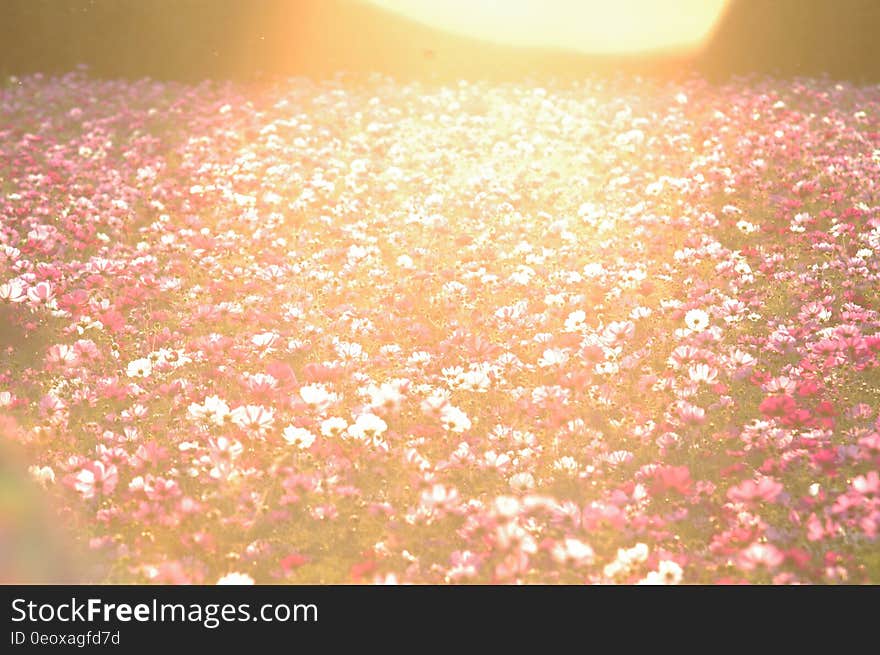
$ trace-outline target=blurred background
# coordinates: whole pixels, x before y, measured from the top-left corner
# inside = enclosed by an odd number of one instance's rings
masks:
[[[675,73],[695,69],[715,79],[743,73],[771,73],[781,75],[823,75],[858,81],[880,81],[880,1],[876,0],[519,0],[85,0],[1,0],[0,5],[0,73],[66,72],[83,63],[96,75],[114,77],[150,77],[162,79],[249,78],[263,74],[325,76],[340,72],[381,72],[404,78],[437,79],[471,78],[512,79],[528,75],[574,77],[597,72]]]
[[[94,572],[95,563],[89,555],[86,547],[74,539],[72,529],[75,518],[62,514],[51,500],[51,495],[36,479],[55,475],[48,467],[38,471],[31,465],[22,444],[28,438],[11,417],[0,414],[0,584],[76,584],[90,580]]]

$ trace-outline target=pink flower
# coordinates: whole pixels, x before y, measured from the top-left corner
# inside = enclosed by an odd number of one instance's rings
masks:
[[[306,556],[299,553],[291,553],[280,560],[280,565],[285,575],[309,562],[309,558]]]
[[[705,421],[706,413],[703,408],[683,401],[678,403],[677,410],[678,416],[685,424],[696,425],[702,425]]]
[[[865,475],[861,475],[853,479],[852,484],[852,488],[859,493],[863,495],[873,494],[874,495],[880,495],[880,474],[876,471],[870,471]]]
[[[27,296],[31,303],[36,304],[45,303],[54,298],[54,293],[51,284],[45,281],[40,282],[28,289]]]
[[[448,582],[455,582],[464,579],[469,579],[474,578],[478,575],[482,561],[481,557],[470,551],[453,551],[450,556],[450,564],[446,576]]]
[[[27,454],[20,467],[51,489],[72,524],[124,581],[253,583],[260,577],[306,583],[351,572],[351,581],[409,583],[682,582],[686,564],[696,580],[793,583],[880,581],[869,560],[880,528],[880,423],[869,387],[880,369],[876,169],[880,161],[880,89],[816,79],[759,79],[721,87],[695,78],[663,85],[617,80],[610,89],[475,82],[438,91],[398,81],[316,84],[295,81],[266,88],[95,80],[78,75],[22,78],[1,100],[0,157],[5,163],[0,219],[0,431]],[[593,159],[605,192],[573,211],[565,171],[588,167]],[[530,157],[560,170],[496,164]],[[493,130],[494,114],[505,114],[514,132]],[[572,117],[539,130],[556,113]]]
[[[98,495],[109,495],[113,493],[118,482],[118,472],[115,465],[106,466],[102,461],[94,461],[80,470],[73,478],[73,488],[86,499],[91,499]]]
[[[612,321],[605,329],[602,334],[601,338],[603,342],[610,347],[631,338],[635,331],[635,324],[631,321]]]
[[[743,551],[740,554],[737,561],[738,566],[745,571],[752,571],[760,567],[765,567],[768,569],[774,569],[781,565],[785,559],[785,554],[772,544],[754,542]]]
[[[448,487],[438,483],[423,491],[421,495],[421,505],[428,509],[432,509],[436,508],[446,511],[454,510],[460,501],[460,496],[458,490],[453,487]]]
[[[671,491],[684,495],[690,494],[692,481],[690,476],[690,472],[687,466],[661,466],[653,474],[654,484],[652,489],[654,493],[662,493]]]
[[[64,367],[71,367],[76,365],[78,357],[77,351],[74,347],[64,344],[55,344],[49,348],[46,359],[48,364],[55,364]]]
[[[775,395],[766,397],[760,404],[759,409],[765,416],[784,418],[788,416],[796,410],[797,406],[795,400],[790,396],[786,394],[782,395]]]
[[[761,477],[756,480],[747,480],[734,487],[730,488],[727,493],[728,499],[735,502],[749,502],[760,501],[771,502],[775,501],[783,489],[783,485],[770,477]]]
[[[690,366],[688,370],[689,377],[693,382],[698,383],[712,384],[717,381],[718,374],[718,370],[704,363],[695,363]]]

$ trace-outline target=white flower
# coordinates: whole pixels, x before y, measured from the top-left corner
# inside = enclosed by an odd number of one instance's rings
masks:
[[[700,309],[692,309],[687,312],[685,316],[685,324],[691,331],[698,332],[704,331],[709,326],[709,317],[707,313]]]
[[[460,499],[458,491],[453,487],[448,488],[439,483],[435,483],[430,488],[423,491],[421,495],[421,505],[426,508],[431,509],[435,508],[448,509],[453,509]]]
[[[334,437],[343,433],[349,425],[346,420],[340,417],[330,417],[321,422],[321,434],[327,437]]]
[[[339,357],[345,360],[364,360],[368,359],[367,354],[363,352],[363,348],[359,343],[339,341],[334,347]]]
[[[507,468],[511,461],[510,457],[505,453],[500,454],[493,450],[488,450],[483,454],[482,461],[482,465],[489,468],[494,468],[502,471]]]
[[[462,389],[482,393],[487,391],[491,384],[491,381],[485,369],[481,368],[475,368],[462,374],[459,381],[459,388]]]
[[[462,381],[464,374],[463,368],[459,366],[455,366],[443,368],[441,372],[448,386],[453,389],[458,388]]]
[[[282,436],[289,444],[297,446],[301,449],[309,449],[316,439],[316,435],[304,428],[293,426],[287,426],[283,431]]]
[[[234,409],[231,413],[231,421],[240,427],[245,428],[251,427],[262,431],[272,427],[274,423],[274,410],[270,408],[266,408],[260,405],[246,405]]]
[[[269,348],[280,339],[279,334],[272,332],[266,332],[260,334],[254,335],[251,340],[255,346],[263,348]]]
[[[570,313],[565,322],[564,328],[566,332],[572,332],[577,331],[584,327],[584,322],[586,319],[586,313],[582,310],[577,310],[571,313]]]
[[[544,367],[549,367],[564,364],[568,359],[568,354],[564,351],[560,349],[546,349],[542,356],[538,361],[539,366]]]
[[[680,584],[683,576],[683,572],[680,566],[674,561],[664,560],[659,563],[657,571],[652,571],[642,580],[637,584],[644,585],[675,585]]]
[[[335,394],[330,393],[327,389],[325,385],[316,383],[301,387],[299,392],[302,399],[306,404],[319,409],[324,409],[335,400]]]
[[[367,413],[359,415],[354,424],[348,427],[348,431],[349,435],[354,438],[360,440],[370,439],[378,436],[384,433],[387,429],[387,425],[383,419],[371,413]]]
[[[495,500],[495,508],[497,513],[504,518],[512,518],[520,512],[521,506],[519,499],[512,496],[498,496]]]
[[[423,412],[427,414],[434,414],[437,412],[442,412],[443,408],[448,405],[450,395],[448,391],[441,389],[436,389],[431,391],[429,395],[423,400],[420,406]]]
[[[632,561],[643,562],[648,558],[649,553],[648,546],[642,542],[637,544],[626,552]]]
[[[758,230],[758,226],[748,221],[744,220],[741,220],[736,223],[736,228],[745,234],[750,234]]]
[[[643,562],[648,558],[649,551],[647,545],[640,543],[629,549],[620,548],[614,561],[605,566],[603,572],[606,577],[611,578],[628,573],[635,564]]]
[[[464,432],[470,428],[472,424],[467,415],[461,410],[456,407],[448,404],[442,407],[440,414],[440,418],[445,428],[453,432],[460,433]]]
[[[230,407],[221,399],[217,395],[206,397],[202,404],[193,403],[189,406],[188,413],[193,419],[200,420],[206,420],[218,426],[222,426],[227,418],[230,414]]]
[[[399,407],[404,398],[397,385],[389,383],[384,383],[380,386],[371,385],[367,388],[366,392],[370,399],[370,406],[373,408],[382,408],[391,409]]]
[[[431,361],[431,356],[429,352],[423,351],[414,351],[410,356],[407,361],[407,365],[418,365],[427,363]]]
[[[527,472],[522,472],[513,475],[509,480],[509,484],[513,489],[522,491],[534,488],[535,484],[534,476]]]
[[[698,383],[703,382],[707,384],[713,384],[717,379],[718,371],[706,363],[698,362],[691,364],[688,370],[689,377],[693,382]]]
[[[139,377],[146,378],[152,373],[152,364],[150,360],[146,358],[140,358],[129,363],[127,367],[127,376],[133,378]]]
[[[553,469],[567,474],[573,474],[577,472],[578,468],[578,463],[572,456],[565,456],[561,457],[555,461],[552,466]]]
[[[592,563],[594,558],[594,551],[589,545],[576,538],[569,537],[553,546],[552,555],[557,562],[562,563],[570,561],[576,565],[588,565]]]
[[[678,584],[681,582],[683,575],[683,571],[680,565],[673,561],[663,560],[658,564],[658,573],[667,584]]]
[[[29,467],[28,471],[32,478],[43,486],[46,486],[55,482],[55,474],[53,469],[48,466],[40,466],[34,465]]]
[[[181,349],[176,350],[167,348],[163,348],[153,353],[157,364],[172,368],[176,368],[192,362],[191,358]]]
[[[0,284],[0,300],[6,300],[17,303],[24,302],[27,298],[26,290],[24,283],[19,280],[14,278],[3,284]]]
[[[232,572],[225,575],[218,580],[217,585],[252,585],[256,583],[253,578],[247,574],[236,572]]]

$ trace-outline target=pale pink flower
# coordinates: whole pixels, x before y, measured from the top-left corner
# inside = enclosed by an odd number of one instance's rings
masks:
[[[13,279],[0,285],[0,300],[4,300],[16,303],[24,302],[28,297],[25,286],[19,279]]]
[[[783,485],[777,481],[769,477],[761,477],[755,480],[746,480],[736,486],[729,489],[727,496],[730,500],[738,502],[751,502],[755,501],[774,502],[783,490]]]
[[[247,405],[233,409],[230,416],[232,422],[240,427],[256,429],[260,431],[264,431],[270,429],[274,423],[274,410],[265,407],[261,405]]]
[[[106,465],[100,461],[94,461],[82,469],[75,475],[73,487],[78,492],[86,499],[91,499],[98,495],[108,495],[113,493],[118,481],[118,472],[115,465]]]
[[[42,281],[29,288],[27,292],[27,297],[31,303],[36,304],[46,303],[54,298],[54,292],[50,282]]]
[[[739,554],[737,563],[740,568],[747,571],[751,571],[761,567],[765,567],[769,569],[774,569],[781,565],[785,559],[785,554],[772,544],[754,542]]]

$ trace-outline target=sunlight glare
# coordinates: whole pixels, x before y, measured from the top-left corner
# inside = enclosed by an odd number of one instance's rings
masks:
[[[728,0],[405,0],[368,0],[375,4],[435,27],[482,39],[518,45],[561,48],[597,54],[614,53],[634,53],[661,50],[680,50],[697,46],[707,37],[722,14]]]

